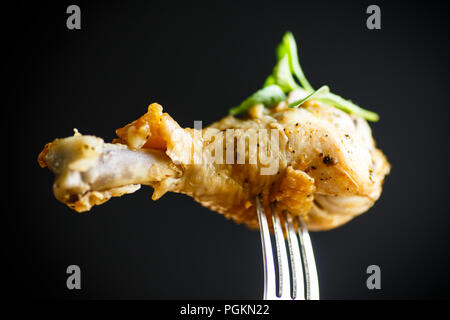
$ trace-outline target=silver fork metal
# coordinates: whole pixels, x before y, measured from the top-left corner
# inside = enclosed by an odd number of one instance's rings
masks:
[[[319,300],[319,290],[318,279],[314,256],[310,237],[305,223],[302,218],[294,218],[290,215],[286,213],[284,227],[287,237],[289,257],[292,273],[292,295],[291,292],[291,282],[288,258],[282,227],[278,213],[273,213],[272,218],[278,265],[278,291],[277,293],[275,263],[273,255],[272,243],[267,220],[261,201],[260,196],[256,196],[256,200],[258,219],[260,228],[264,267],[264,300],[273,300],[277,299],[292,300]],[[294,227],[294,219],[298,219],[298,239]]]

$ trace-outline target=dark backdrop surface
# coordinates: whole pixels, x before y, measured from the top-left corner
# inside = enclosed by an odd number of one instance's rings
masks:
[[[374,136],[392,164],[392,173],[387,178],[381,198],[370,211],[342,227],[328,232],[312,233],[323,299],[449,298],[450,280],[448,186],[448,70],[449,4],[444,1],[376,1],[382,11],[382,30],[370,31],[365,26],[368,1],[261,1],[256,3],[238,2],[181,5],[174,2],[76,2],[82,11],[82,30],[72,32],[66,28],[66,9],[72,2],[62,1],[55,3],[40,1],[32,4],[20,3],[3,11],[3,73],[6,80],[2,110],[5,146],[2,152],[5,192],[2,203],[3,231],[2,294],[12,297],[49,298],[235,298],[258,299],[262,296],[263,281],[259,234],[209,211],[182,194],[168,194],[155,203],[150,199],[151,189],[144,187],[134,194],[114,199],[86,213],[77,214],[54,199],[52,192],[53,175],[38,166],[36,158],[44,144],[54,139],[71,135],[73,128],[111,140],[115,129],[143,114],[149,103],[158,101],[183,126],[193,126],[194,119],[210,124],[259,87],[274,65],[274,49],[286,30],[291,30],[297,39],[303,69],[314,87],[327,84],[336,92],[380,113],[381,121],[372,125]],[[78,264],[82,271],[82,291],[66,290],[66,266]],[[382,274],[382,289],[370,291],[366,288],[366,267],[372,264],[380,265]]]

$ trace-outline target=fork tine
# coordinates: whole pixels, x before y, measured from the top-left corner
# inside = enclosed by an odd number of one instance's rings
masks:
[[[281,225],[279,216],[272,208],[272,217],[276,244],[279,276],[279,287],[278,296],[283,299],[291,299],[290,284],[290,276],[288,260],[285,243],[284,237]]]
[[[304,268],[306,281],[306,300],[319,300],[319,289],[318,278],[314,255],[313,251],[310,237],[305,223],[302,217],[298,217],[299,225],[298,233],[300,241],[303,260],[304,264]]]
[[[297,236],[293,226],[293,220],[291,215],[287,214],[286,226],[288,243],[291,261],[292,279],[293,286],[292,295],[294,300],[305,300],[304,285],[303,274],[303,270],[300,251]]]
[[[278,294],[276,288],[276,276],[271,238],[268,226],[267,217],[262,206],[259,194],[255,199],[261,237],[264,271],[264,300],[281,299],[287,299],[304,300],[306,291],[306,300],[319,300],[319,289],[317,271],[310,237],[305,223],[302,217],[298,217],[298,239],[294,228],[292,216],[287,212],[284,226],[286,231],[289,249],[289,256],[291,263],[293,291],[291,297],[290,286],[290,273],[285,241],[279,214],[272,209],[272,218],[275,237],[279,276]],[[303,270],[305,275],[306,289],[303,277]]]
[[[262,247],[263,258],[264,272],[264,300],[269,300],[276,299],[276,282],[274,262],[271,241],[270,234],[269,230],[266,216],[261,204],[260,196],[256,196],[257,212],[260,230]]]

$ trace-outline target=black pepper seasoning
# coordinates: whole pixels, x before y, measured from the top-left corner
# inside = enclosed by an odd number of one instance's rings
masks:
[[[323,162],[325,164],[328,166],[336,165],[337,163],[337,159],[335,158],[333,158],[327,155],[327,156],[324,157]]]

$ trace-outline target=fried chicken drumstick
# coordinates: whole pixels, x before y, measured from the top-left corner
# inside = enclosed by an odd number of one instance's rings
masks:
[[[391,168],[382,152],[376,148],[369,125],[364,118],[374,121],[379,117],[330,92],[326,86],[314,91],[304,77],[297,60],[294,40],[288,32],[276,52],[282,53],[272,75],[267,79],[264,87],[246,100],[239,106],[230,110],[230,115],[204,129],[183,128],[156,103],[150,105],[146,114],[116,131],[118,138],[107,144],[99,137],[82,135],[75,130],[74,136],[49,142],[38,157],[39,164],[50,169],[56,176],[53,189],[56,198],[78,212],[88,211],[95,205],[100,205],[111,198],[134,192],[143,184],[154,188],[152,199],[156,200],[169,191],[187,194],[200,204],[252,228],[259,228],[255,205],[255,196],[261,194],[266,213],[272,210],[303,216],[310,230],[327,230],[340,226],[369,209],[380,196],[384,179]],[[302,86],[296,84],[291,73],[299,80]],[[239,117],[234,115],[244,113]]]
[[[47,166],[57,176],[53,187],[56,198],[78,212],[90,210],[92,206],[100,204],[113,197],[136,191],[142,184],[154,187],[153,200],[159,199],[166,191],[185,193],[203,205],[239,222],[243,222],[255,229],[258,225],[254,201],[255,195],[262,194],[265,206],[287,210],[293,214],[305,216],[308,226],[312,230],[324,230],[336,227],[369,209],[380,196],[383,179],[389,171],[389,165],[381,151],[376,148],[367,122],[362,118],[349,115],[331,106],[312,100],[300,109],[290,109],[284,103],[275,108],[267,109],[257,105],[250,110],[248,116],[241,119],[229,116],[201,131],[189,128],[183,129],[157,104],[150,105],[146,114],[123,128],[117,130],[118,138],[112,143],[105,143],[102,139],[77,133],[72,137],[58,139],[46,145],[38,159],[42,167]],[[204,139],[208,131],[226,139],[226,129],[263,129],[278,131],[278,148],[272,156],[278,163],[275,174],[261,174],[262,163],[250,164],[250,149],[248,148],[243,164],[216,163],[213,152],[202,152],[202,159],[195,160],[195,145],[201,145],[204,151],[212,142]],[[258,140],[257,149],[262,148],[264,141]],[[221,143],[225,150],[227,142]]]

